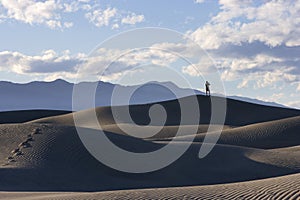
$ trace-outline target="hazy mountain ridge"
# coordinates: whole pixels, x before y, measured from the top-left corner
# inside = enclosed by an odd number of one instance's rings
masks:
[[[0,111],[20,110],[41,109],[64,110],[72,110],[72,93],[74,84],[61,79],[50,82],[36,81],[23,84],[4,81],[0,81],[0,91],[2,95],[0,102]],[[136,90],[128,103],[133,104],[141,104],[160,101],[169,100],[186,96],[196,93],[197,94],[204,94],[203,92],[191,89],[180,88],[171,82],[150,82],[144,85],[128,86],[116,85],[111,83],[99,81],[96,93],[96,106],[107,106],[111,105],[112,91],[116,86],[124,92],[130,91],[135,88]],[[284,107],[286,106],[271,102],[266,102],[254,99],[247,98],[243,97],[233,96],[228,98],[264,105],[280,107]],[[95,84],[95,82],[82,82],[77,84],[88,87]],[[175,91],[177,98],[173,92],[170,91]]]

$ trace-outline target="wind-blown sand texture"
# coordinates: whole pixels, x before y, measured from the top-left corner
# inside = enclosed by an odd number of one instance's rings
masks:
[[[172,139],[176,141],[172,145],[182,145],[191,135],[190,129],[194,127],[198,129],[197,134],[193,143],[184,155],[168,167],[155,172],[144,174],[129,174],[116,171],[98,162],[84,147],[77,134],[73,119],[73,113],[55,116],[38,119],[24,123],[6,124],[0,125],[0,193],[0,199],[136,199],[265,199],[300,199],[300,111],[293,109],[270,107],[228,99],[225,125],[218,143],[207,157],[199,159],[198,154],[204,138],[205,134],[218,134],[213,131],[221,126],[217,124],[213,125],[211,132],[206,133],[210,116],[210,101],[209,97],[197,96],[200,106],[201,118],[198,124],[184,124],[183,129],[186,135],[174,138],[180,122],[180,114],[177,100],[161,102],[168,112],[166,124],[158,134],[146,139],[135,138],[123,132],[118,125],[133,129],[135,128],[124,119],[121,124],[116,124],[112,116],[110,107],[104,107],[96,108],[96,112],[103,130],[112,141],[124,149],[135,152],[146,152],[158,149],[165,145]],[[133,119],[136,123],[146,125],[149,121],[148,111],[151,104],[144,105],[134,105],[130,107]],[[86,110],[74,113],[86,120],[82,128],[97,133],[96,126],[83,117],[95,110]],[[157,125],[152,125],[144,128],[153,129]],[[188,96],[182,101],[190,101]],[[123,110],[122,106],[117,108]],[[18,117],[23,116],[18,113]]]
[[[43,200],[47,199],[52,200],[67,200],[88,199],[99,200],[122,199],[128,200],[135,199],[196,199],[200,200],[219,199],[254,199],[252,200],[261,199],[292,199],[296,200],[300,198],[300,191],[299,187],[300,181],[300,175],[298,174],[268,179],[252,181],[238,183],[203,186],[184,187],[164,188],[153,189],[131,190],[112,191],[104,192],[87,193],[65,192],[41,192],[34,192],[36,193],[29,192],[25,193],[9,192],[2,192],[0,198],[2,200],[9,199],[22,200],[20,199],[29,200],[33,199],[36,200]]]

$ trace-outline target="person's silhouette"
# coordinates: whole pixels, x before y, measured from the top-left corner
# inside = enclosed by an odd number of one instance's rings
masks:
[[[206,96],[210,96],[210,84],[207,80],[205,84],[206,92]]]

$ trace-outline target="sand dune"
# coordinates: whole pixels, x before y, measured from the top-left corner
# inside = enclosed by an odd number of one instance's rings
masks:
[[[295,174],[281,177],[238,183],[224,184],[205,186],[183,187],[166,188],[152,189],[130,190],[112,191],[91,193],[51,192],[42,192],[44,193],[36,192],[32,193],[2,192],[0,198],[2,200],[10,199],[15,200],[25,199],[45,200],[71,200],[88,199],[99,200],[122,199],[126,200],[137,199],[156,199],[160,200],[173,199],[193,199],[197,200],[224,199],[271,199],[282,200],[287,199],[296,200],[300,198],[300,191],[299,187],[300,183],[300,174]]]
[[[217,145],[208,157],[201,159],[197,157],[201,143],[194,143],[186,153],[181,158],[171,165],[159,171],[141,175],[120,173],[101,164],[92,157],[83,146],[74,128],[65,126],[26,124],[24,125],[2,125],[1,128],[7,130],[15,128],[14,134],[23,136],[9,145],[3,150],[1,149],[2,166],[0,172],[1,181],[0,186],[0,190],[13,191],[97,191],[117,189],[162,187],[179,186],[200,185],[235,182],[252,180],[295,173],[299,171],[298,165],[293,164],[295,159],[291,159],[284,160],[280,157],[273,156],[271,161],[267,160],[257,159],[257,157],[265,157],[265,150],[247,148],[234,146],[222,145]],[[136,152],[146,152],[161,148],[164,143],[155,143],[127,136],[118,135],[106,132],[110,139],[124,149]],[[23,142],[27,139],[27,134],[34,133],[38,128],[39,134],[33,134],[33,141],[29,142],[31,146],[27,148],[20,148],[21,155],[12,155],[12,150],[19,147],[18,144]],[[1,147],[5,146],[2,139],[11,132],[1,135]],[[9,156],[13,156],[14,162],[8,162],[4,158],[8,158]],[[285,157],[293,154],[279,152]],[[294,149],[297,156],[299,149]],[[278,165],[284,161],[286,165]],[[172,145],[181,145],[181,143],[176,143]],[[290,160],[292,163],[286,163]]]
[[[227,99],[227,107],[225,125],[234,126],[242,126],[257,123],[297,116],[300,116],[300,110],[275,107],[272,107],[249,103],[231,99]],[[90,115],[90,112],[96,112],[99,122],[103,125],[107,125],[116,124],[112,114],[111,107],[99,107],[95,109],[76,112],[77,117],[85,118]],[[166,109],[168,116],[166,123],[163,125],[170,126],[175,126],[180,124],[180,107],[177,100],[172,100],[158,103]],[[150,108],[154,103],[150,104],[140,105],[134,105],[130,106],[130,113],[134,122],[138,124],[145,125],[149,124],[150,120],[148,112]],[[199,124],[209,124],[211,116],[211,100],[207,97],[199,95],[198,98],[200,113],[201,117],[200,118]],[[33,122],[62,124],[67,125],[73,125],[74,123],[72,114],[68,114],[63,116],[45,118]],[[181,101],[188,105],[192,101],[190,97],[181,98]],[[224,98],[218,97],[211,97],[216,102],[225,102]],[[115,108],[116,112],[124,112],[125,109],[122,105]],[[127,119],[118,118],[121,123],[129,123]],[[95,125],[88,125],[89,120],[87,118],[86,127],[93,128],[95,127],[89,127]],[[193,124],[184,124],[187,125],[195,125]]]
[[[300,145],[300,132],[299,134],[300,127],[300,116],[296,117],[289,118],[267,122],[260,123],[229,129],[223,131],[220,138],[218,142],[220,144],[226,144],[257,148],[269,149],[276,148],[293,146]],[[195,138],[195,142],[202,142],[206,134],[198,134]],[[183,136],[175,139],[179,141],[183,141],[193,136]],[[209,134],[214,134],[213,132]]]
[[[22,111],[14,111],[0,112],[0,124],[15,123],[22,123],[30,121],[37,119],[48,117],[61,115],[70,113],[70,111],[51,110],[24,110]]]
[[[151,125],[140,129],[145,132],[161,128],[160,132],[152,137],[143,139],[132,137],[119,128],[125,127],[132,132],[136,132],[136,127],[125,119],[120,118],[121,124],[116,124],[112,116],[111,107],[104,107],[96,108],[97,116],[107,137],[118,146],[126,150],[138,153],[154,151],[163,147],[172,139],[176,141],[171,144],[174,148],[179,148],[184,144],[194,128],[198,129],[196,138],[190,147],[176,162],[158,171],[144,174],[132,174],[120,172],[110,168],[97,161],[86,149],[81,142],[74,126],[73,113],[37,119],[25,123],[0,125],[0,192],[0,199],[116,199],[173,199],[231,199],[244,198],[255,199],[272,197],[276,199],[285,198],[297,199],[300,194],[299,187],[300,157],[300,111],[291,109],[269,107],[232,100],[227,100],[228,110],[224,126],[216,124],[212,126],[211,132],[207,133],[210,112],[208,108],[210,102],[208,97],[199,96],[201,116],[199,123],[183,125],[184,136],[174,138],[178,129],[180,112],[177,101],[160,102],[169,114],[165,126]],[[223,129],[219,142],[207,157],[199,160],[198,155],[205,134],[215,134],[213,130]],[[144,126],[150,122],[148,111],[152,104],[136,105],[130,107],[131,112],[134,122]],[[96,125],[92,123],[89,117],[92,110],[86,110],[75,113],[81,120],[83,129],[92,134],[99,134]],[[116,108],[123,112],[124,107],[120,106]],[[182,101],[189,102],[189,96]],[[84,193],[91,191],[96,193]]]
[[[147,126],[147,130],[146,129],[143,131],[153,133],[154,131],[154,134],[157,129],[159,130],[156,134],[151,137],[147,139],[156,140],[167,139],[175,137],[177,133],[179,127],[177,126],[158,126],[160,127],[154,126]],[[181,129],[184,134],[187,135],[195,134],[195,130],[197,130],[196,134],[207,133],[208,129],[210,130],[213,131],[226,130],[234,128],[232,126],[214,125],[204,125],[200,124],[202,125],[187,125],[181,126]],[[125,130],[131,132],[136,132],[141,129],[139,129],[134,126],[130,124],[121,124],[115,125],[117,124],[113,124],[111,125],[107,125],[101,126],[102,130],[119,134],[127,135],[128,134],[123,131]]]
[[[248,158],[253,160],[257,162],[260,162],[266,164],[272,164],[270,165],[281,167],[293,169],[300,169],[300,162],[299,158],[300,154],[300,146],[294,146],[296,147],[291,147],[275,149],[264,151],[258,151],[248,152],[247,155]]]

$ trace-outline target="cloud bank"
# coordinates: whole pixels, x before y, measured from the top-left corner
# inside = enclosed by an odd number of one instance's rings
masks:
[[[128,24],[132,25],[143,22],[145,18],[143,14],[137,14],[133,12],[120,10],[117,8],[111,7],[103,8],[102,3],[100,6],[97,1],[83,0],[67,1],[69,0],[47,0],[43,1],[39,0],[0,0],[0,22],[11,20],[20,22],[31,25],[44,25],[52,29],[62,29],[69,28],[73,27],[76,21],[67,21],[68,17],[65,15],[69,14],[76,13],[80,11],[85,13],[85,18],[90,22],[97,27],[110,26],[110,24],[112,28],[118,28],[122,24]]]
[[[222,77],[224,81],[231,81],[240,80],[238,87],[241,88],[247,87],[262,88],[272,86],[277,89],[280,89],[280,85],[285,84],[299,84],[300,78],[300,59],[299,55],[300,49],[300,0],[290,1],[280,1],[274,0],[261,2],[246,0],[241,1],[231,0],[220,0],[219,3],[221,11],[211,18],[211,20],[205,25],[187,33],[187,35],[200,45],[204,49],[208,51],[214,59],[222,73]]]

